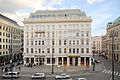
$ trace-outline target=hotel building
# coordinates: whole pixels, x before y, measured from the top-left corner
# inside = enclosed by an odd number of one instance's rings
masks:
[[[91,24],[92,20],[91,17],[86,16],[85,12],[81,12],[80,10],[76,9],[72,10],[39,10],[34,13],[31,13],[29,17],[24,19],[24,64],[29,64],[27,63],[33,64],[33,63],[37,65],[51,65],[52,63],[52,59],[54,65],[69,66],[71,65],[76,66],[90,66],[91,64]]]

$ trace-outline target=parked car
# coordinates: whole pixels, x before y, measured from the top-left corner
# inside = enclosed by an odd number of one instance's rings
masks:
[[[88,80],[85,78],[77,78],[77,80]]]
[[[44,73],[36,73],[32,75],[32,79],[45,79],[46,78]]]
[[[63,74],[58,75],[57,74],[56,79],[66,79],[70,78],[70,75],[63,73]]]
[[[11,78],[11,77],[15,78],[19,78],[19,72],[9,72],[5,73],[3,76],[2,74],[2,78]],[[12,75],[13,75],[13,76],[12,77]]]

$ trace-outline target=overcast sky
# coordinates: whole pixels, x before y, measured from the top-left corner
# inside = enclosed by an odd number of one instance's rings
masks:
[[[24,18],[27,18],[32,11],[32,13],[35,12],[37,10],[50,10],[67,9],[80,9],[81,11],[85,11],[87,15],[87,16],[91,16],[93,20],[92,25],[92,36],[100,36],[104,34],[105,34],[105,28],[107,23],[111,21],[113,21],[120,16],[120,0],[0,0],[0,14],[2,14],[12,19],[17,21],[22,27],[23,25],[22,20],[23,22]]]

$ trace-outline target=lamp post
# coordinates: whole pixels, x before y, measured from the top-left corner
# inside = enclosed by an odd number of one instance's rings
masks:
[[[53,48],[54,44],[54,39],[52,39],[52,74],[54,74],[54,66],[53,63],[54,53],[53,49],[54,51],[54,46]],[[53,37],[54,37],[54,36],[53,35]]]
[[[110,36],[111,39],[112,37],[112,80],[114,80],[114,38],[118,36],[117,35],[115,31],[111,31]]]

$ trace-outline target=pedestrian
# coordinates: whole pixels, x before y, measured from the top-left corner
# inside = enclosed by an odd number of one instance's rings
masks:
[[[21,68],[19,66],[19,72]]]

